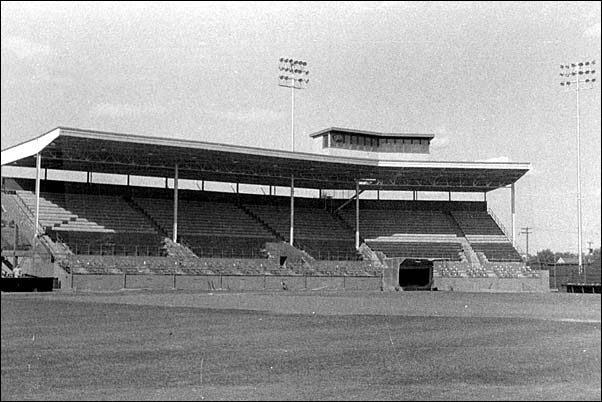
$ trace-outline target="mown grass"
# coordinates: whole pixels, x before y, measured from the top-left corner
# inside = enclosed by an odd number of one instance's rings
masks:
[[[2,294],[2,400],[320,400],[430,400],[434,399],[507,400],[600,400],[600,322],[571,322],[519,317],[452,316],[361,314],[279,313],[226,308],[208,308],[200,303],[197,307],[133,304],[128,294],[128,304],[119,303],[119,297],[95,298],[84,295],[56,296]],[[345,303],[345,297],[315,296],[330,304]],[[371,295],[357,295],[369,303]],[[496,298],[483,297],[487,304]],[[590,299],[599,305],[600,297]],[[275,302],[286,299],[275,295]]]

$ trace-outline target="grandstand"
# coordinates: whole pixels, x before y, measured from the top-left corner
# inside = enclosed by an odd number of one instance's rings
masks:
[[[180,276],[267,276],[292,277],[299,276],[368,278],[366,283],[378,283],[380,288],[412,287],[413,271],[428,268],[429,287],[445,288],[445,279],[500,279],[535,277],[523,264],[512,242],[488,211],[486,201],[440,201],[360,199],[361,191],[408,191],[485,192],[512,185],[528,170],[528,164],[494,163],[388,161],[360,158],[298,153],[179,140],[145,137],[60,127],[35,139],[2,151],[2,166],[36,168],[36,179],[2,176],[2,252],[7,264],[20,248],[22,261],[28,261],[31,274],[44,265],[67,286],[94,276],[149,276]],[[184,180],[236,183],[236,192],[206,191],[202,188],[181,190],[177,183]],[[41,179],[41,170],[87,172],[87,182]],[[118,174],[125,179],[123,184],[91,182],[90,172]],[[164,178],[165,188],[129,184],[132,176]],[[238,183],[269,187],[269,195],[238,192]],[[328,190],[356,190],[351,198],[324,198]],[[318,190],[318,197],[293,196],[295,187]],[[272,195],[272,187],[291,187],[291,196]],[[374,133],[348,130],[350,136],[374,136]],[[432,135],[418,138],[426,151]],[[414,266],[400,263],[404,261],[427,261]],[[337,135],[346,135],[344,129],[335,129]],[[167,178],[173,178],[173,186],[169,189]],[[20,231],[15,248],[15,230]]]

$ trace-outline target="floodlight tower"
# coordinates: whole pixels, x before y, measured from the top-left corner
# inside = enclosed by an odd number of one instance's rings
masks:
[[[294,93],[295,89],[304,89],[309,82],[309,77],[308,79],[309,72],[306,68],[307,66],[307,62],[290,58],[279,58],[279,69],[280,73],[279,78],[279,86],[287,87],[291,88],[291,149],[294,153]]]
[[[569,90],[573,90],[576,92],[577,112],[577,163],[578,215],[578,257],[579,273],[583,273],[582,246],[582,223],[581,200],[581,171],[580,148],[580,90],[592,89],[596,81],[595,75],[596,73],[595,66],[596,62],[593,60],[590,61],[562,64],[560,66],[561,86]]]

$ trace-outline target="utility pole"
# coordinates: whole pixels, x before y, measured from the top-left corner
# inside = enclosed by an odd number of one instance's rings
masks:
[[[291,88],[291,151],[294,152],[294,89],[304,89],[309,82],[307,66],[307,62],[290,58],[279,58],[279,69],[280,73],[279,78],[279,86]]]
[[[593,60],[590,61],[562,64],[560,66],[561,86],[569,90],[575,90],[576,94],[577,134],[577,189],[578,195],[577,199],[578,203],[578,253],[579,274],[583,273],[582,226],[581,197],[581,171],[580,148],[580,91],[586,89],[592,89],[596,81],[595,74],[596,73],[595,66],[596,62]]]
[[[531,234],[532,233],[531,228],[527,226],[528,227],[521,228],[521,234],[525,234],[526,236],[526,250],[527,262],[529,259],[529,234]]]

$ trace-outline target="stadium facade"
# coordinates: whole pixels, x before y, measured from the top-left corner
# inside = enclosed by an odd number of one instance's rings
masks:
[[[314,154],[60,127],[2,151],[2,245],[3,271],[21,264],[30,275],[57,277],[62,288],[189,287],[202,289],[231,288],[328,288],[535,291],[548,290],[546,274],[529,271],[515,247],[515,182],[530,170],[529,163],[451,162],[428,160],[432,134],[381,133],[332,127],[311,135],[318,150]],[[487,208],[486,193],[506,186],[511,188],[512,232],[506,233]],[[452,201],[452,192],[483,193],[483,201]],[[418,200],[418,192],[448,192],[448,201]],[[48,179],[48,171],[85,175],[85,180]],[[123,180],[118,184],[101,183],[91,178],[98,174],[116,175]],[[204,184],[209,183],[230,183],[232,192],[207,191]],[[410,192],[412,199],[381,199],[380,192]],[[165,181],[162,187],[134,184],[132,179],[142,177]],[[23,178],[5,172],[23,168],[35,168],[35,178]],[[262,188],[262,194],[241,192],[242,185]],[[344,199],[335,195],[342,190],[352,194]],[[196,187],[183,188],[183,182],[195,183]],[[275,193],[283,188],[288,190],[285,196]],[[361,197],[370,192],[377,197]]]

